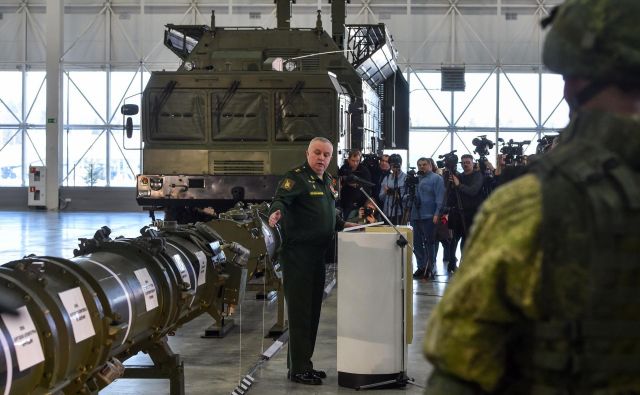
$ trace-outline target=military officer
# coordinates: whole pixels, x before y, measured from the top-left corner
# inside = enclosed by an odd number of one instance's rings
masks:
[[[316,137],[310,143],[306,152],[307,163],[288,172],[281,181],[270,209],[269,223],[272,227],[281,221],[283,233],[283,241],[279,256],[282,265],[285,297],[288,305],[289,335],[288,366],[290,380],[304,384],[319,385],[326,376],[324,371],[314,369],[311,359],[314,351],[325,281],[325,252],[330,245],[335,231],[354,224],[345,222],[336,215],[335,202],[337,195],[332,178],[326,171],[332,158],[333,147],[330,141],[324,138]]]
[[[640,298],[637,291],[640,283],[640,74],[640,0],[567,0],[546,19],[552,25],[544,44],[543,59],[548,68],[563,75],[565,82],[565,98],[570,107],[571,120],[555,149],[535,162],[532,172],[495,191],[478,214],[462,266],[429,319],[424,344],[425,354],[435,367],[428,383],[427,394],[640,394]]]

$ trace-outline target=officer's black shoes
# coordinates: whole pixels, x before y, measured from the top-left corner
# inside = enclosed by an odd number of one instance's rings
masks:
[[[448,273],[453,273],[457,270],[457,266],[455,262],[451,263],[450,262],[447,266],[447,269]]]
[[[322,379],[326,379],[327,377],[327,376],[326,372],[321,370],[317,370],[313,369],[312,372],[313,375],[318,378]]]
[[[322,385],[322,380],[314,374],[314,371],[309,371],[309,372],[293,374],[288,373],[288,377],[290,381],[302,384],[309,385]],[[326,378],[326,373],[322,372],[325,376]],[[320,370],[316,372],[321,372]]]
[[[413,278],[416,279],[420,279],[425,278],[425,272],[426,272],[424,268],[418,268],[413,274]]]

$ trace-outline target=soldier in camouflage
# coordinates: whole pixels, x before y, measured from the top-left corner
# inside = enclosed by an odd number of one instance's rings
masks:
[[[549,69],[562,74],[565,80],[565,97],[571,109],[571,123],[562,131],[559,145],[535,164],[531,173],[496,191],[481,208],[465,256],[465,261],[429,319],[424,345],[425,354],[435,367],[426,389],[426,394],[640,394],[640,166],[640,0],[567,0],[545,21],[552,25],[545,42],[543,60]]]

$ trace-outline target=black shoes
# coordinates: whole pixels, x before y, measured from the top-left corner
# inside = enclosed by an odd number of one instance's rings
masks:
[[[316,377],[322,379],[326,379],[327,377],[327,376],[326,372],[321,370],[317,370],[313,369],[311,373]]]
[[[457,267],[457,262],[450,262],[449,264],[448,262],[447,269],[448,273],[454,273],[456,271]]]
[[[425,274],[426,272],[425,268],[418,268],[413,274],[413,278],[416,279],[420,279],[425,278]]]
[[[314,370],[309,372],[293,374],[288,373],[287,377],[293,382],[308,385],[321,385],[322,381],[320,377],[316,375],[316,371],[319,374],[323,374],[325,376],[322,378],[326,378],[326,373],[322,371],[317,371]]]

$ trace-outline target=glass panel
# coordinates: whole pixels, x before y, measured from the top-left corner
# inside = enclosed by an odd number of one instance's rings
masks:
[[[110,173],[110,186],[123,187],[135,187],[135,176],[141,173],[140,168],[140,129],[134,129],[132,138],[123,141],[122,134],[118,131],[112,131],[110,134],[110,161],[109,165]]]
[[[150,122],[148,133],[153,141],[181,141],[204,142],[206,138],[205,131],[205,120],[207,99],[204,92],[199,90],[177,89],[167,94],[163,89],[153,89],[150,93],[149,103],[151,103],[153,116],[149,117]]]
[[[568,124],[569,118],[569,107],[563,99],[564,82],[561,75],[554,74],[542,74],[542,118],[543,126],[547,128],[558,129],[563,128]]]
[[[65,76],[65,105],[68,98],[69,107],[67,124],[89,125],[104,124],[106,118],[106,72],[100,71],[74,71]]]
[[[22,134],[19,130],[13,129],[0,129],[0,186],[19,186],[23,185],[21,176],[22,150]]]
[[[446,131],[414,131],[410,133],[409,140],[410,138],[409,147],[410,147],[409,156],[410,166],[416,166],[417,160],[421,157],[430,157],[436,160],[438,155],[443,154],[450,151],[450,134]]]
[[[111,75],[111,115],[110,113],[111,121],[109,122],[118,124],[122,116],[120,113],[120,107],[124,104],[134,104],[141,108],[141,79],[142,77],[140,72],[112,72]],[[131,116],[135,126],[140,124],[140,112],[137,115]]]
[[[64,149],[64,174],[63,185],[68,186],[106,186],[106,151],[105,147],[107,134],[101,130],[67,130],[64,135],[64,139],[63,143]],[[72,141],[72,147],[68,146]]]
[[[281,141],[302,141],[309,140],[317,136],[330,138],[332,131],[336,129],[337,125],[336,119],[336,97],[335,93],[312,92],[302,92],[293,95],[288,91],[284,92],[277,92],[275,95],[276,117],[276,140]]]
[[[21,105],[22,95],[22,73],[19,71],[2,71],[0,74],[0,85],[3,89],[0,89],[0,124],[20,124],[22,117]]]
[[[231,97],[227,97],[227,91],[219,91],[213,93],[211,97],[213,138],[215,140],[229,140],[242,141],[240,140],[266,141],[268,136],[267,121],[269,118],[269,100],[267,93],[257,92],[236,92]],[[298,114],[301,116],[307,114]]]
[[[465,77],[466,84],[466,88],[465,92],[455,92],[454,103],[456,126],[461,127],[493,127],[496,123],[496,75],[484,73],[467,73]]]
[[[26,75],[26,83],[25,92],[27,107],[27,124],[45,125],[46,119],[46,72],[35,71],[37,72],[28,72]]]
[[[411,75],[410,114],[411,126],[430,126],[445,127],[449,125],[449,120],[451,108],[451,92],[440,92],[440,73],[416,73]],[[425,86],[428,91],[425,91]]]
[[[499,118],[501,127],[535,127],[538,114],[539,81],[538,74],[510,73],[501,75],[500,84],[500,113]]]

